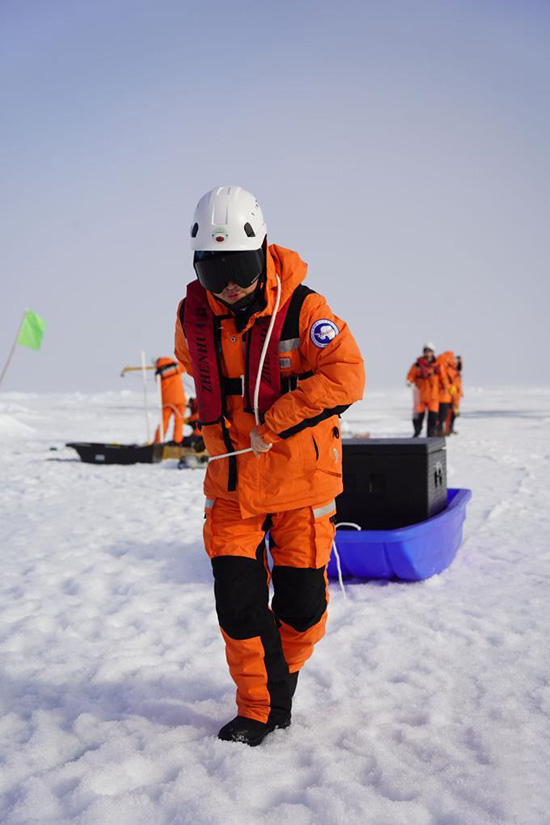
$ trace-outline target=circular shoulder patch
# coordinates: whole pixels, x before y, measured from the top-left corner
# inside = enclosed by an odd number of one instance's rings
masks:
[[[324,348],[339,334],[339,330],[336,324],[332,321],[328,319],[322,319],[313,323],[310,334],[311,340],[317,347]]]

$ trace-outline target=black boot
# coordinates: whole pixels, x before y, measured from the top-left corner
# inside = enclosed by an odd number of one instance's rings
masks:
[[[446,403],[440,403],[439,408],[438,418],[437,429],[436,435],[441,436],[447,435],[447,422],[449,410],[449,404],[445,402]]]
[[[277,728],[285,728],[289,726],[291,721],[290,714],[288,716],[281,719],[277,722],[271,721],[264,723],[245,717],[239,715],[219,730],[218,737],[220,740],[237,742],[253,746],[259,745],[267,735]]]

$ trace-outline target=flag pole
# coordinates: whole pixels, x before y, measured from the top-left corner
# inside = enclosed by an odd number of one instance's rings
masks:
[[[162,381],[160,373],[156,375],[157,383],[158,403],[159,425],[159,438],[161,445],[164,441],[164,437],[163,414],[162,383]]]
[[[25,318],[27,310],[25,310],[20,323],[12,346],[4,367],[0,376],[0,387],[6,374],[14,354],[17,344],[18,340]]]
[[[188,381],[187,383],[187,387],[185,386],[186,384],[186,377],[187,373],[183,373],[182,377],[184,386],[184,389],[186,389],[189,396],[192,397],[196,396],[196,391],[195,387],[191,388],[191,386]],[[188,377],[191,378],[191,376]],[[193,383],[194,385],[194,380]]]
[[[146,422],[147,443],[151,443],[150,434],[150,429],[149,410],[147,390],[146,357],[144,351],[141,351],[141,366],[143,386],[144,402]]]

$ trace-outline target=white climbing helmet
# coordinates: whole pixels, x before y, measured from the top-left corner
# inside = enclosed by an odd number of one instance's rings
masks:
[[[423,350],[429,349],[427,350],[431,350],[435,355],[436,348],[435,350],[435,344],[432,342],[428,342],[424,345]]]
[[[256,250],[261,248],[267,231],[262,211],[254,195],[238,186],[221,186],[213,189],[201,198],[196,208],[191,228],[191,248],[196,251],[222,252]]]

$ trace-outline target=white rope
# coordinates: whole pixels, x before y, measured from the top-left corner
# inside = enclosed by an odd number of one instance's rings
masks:
[[[279,307],[281,296],[281,282],[279,277],[276,273],[277,285],[277,295],[274,309],[271,318],[260,359],[254,394],[254,411],[256,426],[260,426],[259,412],[258,408],[259,404],[259,393],[263,368],[274,325]]]
[[[337,548],[335,539],[333,539],[333,548],[336,560],[338,575],[339,584],[342,591],[343,596],[347,601],[347,596],[343,581],[340,557]],[[360,526],[354,523],[348,522],[341,522],[336,524],[336,530],[342,526],[352,527],[359,531],[362,530]]]
[[[163,410],[165,409],[169,409],[177,416],[181,418],[185,418],[184,414],[181,413],[175,406],[170,403],[164,403],[163,406]]]
[[[337,548],[335,540],[333,539],[332,547],[335,555],[338,575],[339,584],[343,595],[344,599],[347,600],[347,596],[343,580],[340,558]]]
[[[210,462],[224,458],[234,455],[244,454],[245,453],[252,452],[252,448],[246,448],[240,450],[214,456],[209,457],[209,462]]]
[[[259,393],[263,368],[273,329],[280,303],[282,288],[279,276],[276,273],[277,285],[277,296],[273,312],[261,353],[254,393],[254,411],[256,426],[260,425],[258,405],[259,401]],[[252,447],[248,448],[210,457],[210,461],[218,460],[224,458],[245,453],[252,452]]]

